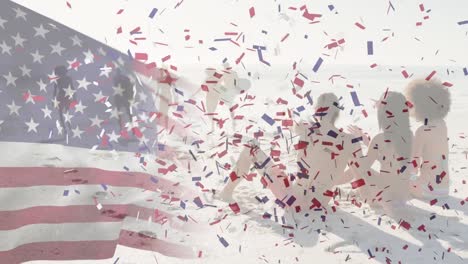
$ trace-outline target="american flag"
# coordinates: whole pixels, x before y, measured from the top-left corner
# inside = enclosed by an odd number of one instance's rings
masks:
[[[132,166],[123,164],[118,167],[97,161],[96,154],[106,151],[131,159],[137,159],[141,168],[145,169],[148,159],[165,150],[165,146],[157,141],[158,118],[156,88],[145,85],[144,78],[167,81],[167,71],[160,70],[153,65],[135,61],[131,53],[124,54],[59,23],[9,1],[1,1],[0,6],[0,142],[3,156],[0,161],[0,263],[19,263],[36,260],[88,260],[113,258],[117,245],[158,252],[165,255],[181,258],[196,257],[198,253],[188,246],[167,238],[167,229],[174,233],[187,229],[181,225],[187,217],[166,212],[167,207],[185,198],[192,199],[196,194],[162,177],[133,170]],[[175,169],[175,165],[167,164],[166,169],[160,169],[161,175]],[[95,160],[95,166],[88,167]]]

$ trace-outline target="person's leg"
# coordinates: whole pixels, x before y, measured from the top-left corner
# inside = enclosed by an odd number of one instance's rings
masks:
[[[63,102],[59,102],[58,114],[59,118],[59,123],[62,128],[62,134],[65,135],[66,133],[66,129],[64,119],[64,111]]]
[[[263,186],[269,189],[277,199],[282,200],[294,193],[293,185],[288,178],[284,171],[276,164],[275,164],[267,154],[259,148],[253,148],[245,147],[241,153],[235,171],[238,178],[233,181],[230,178],[228,183],[219,195],[223,199],[230,200],[235,189],[241,181],[243,175],[247,173],[250,167],[254,164],[256,169],[262,176],[257,178],[259,178]]]

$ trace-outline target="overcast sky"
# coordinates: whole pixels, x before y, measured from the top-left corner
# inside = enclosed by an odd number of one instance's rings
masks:
[[[167,62],[182,65],[192,65],[199,62],[207,64],[218,64],[225,58],[232,62],[245,52],[242,62],[246,64],[259,64],[257,53],[246,50],[254,45],[263,45],[268,48],[264,53],[265,60],[276,66],[283,65],[289,66],[302,58],[304,64],[313,65],[321,55],[328,64],[387,64],[403,66],[416,65],[468,65],[468,25],[457,25],[458,21],[468,20],[468,1],[457,0],[431,1],[396,0],[392,1],[395,11],[391,10],[387,16],[389,1],[385,0],[284,1],[184,0],[180,7],[174,8],[178,1],[108,0],[68,0],[72,7],[68,8],[65,0],[36,1],[32,0],[15,0],[21,4],[123,51],[129,49],[134,52],[148,52],[153,60],[159,63],[162,57],[171,54],[171,60]],[[214,42],[214,38],[225,38],[224,32],[243,32],[246,41],[239,47],[229,42]],[[143,34],[149,40],[141,42],[136,46],[129,42],[129,32],[137,26],[141,27]],[[305,2],[309,13],[321,14],[320,23],[310,24],[299,9]],[[323,47],[334,39],[345,38],[343,48],[329,50]],[[367,55],[367,41],[373,41],[374,55]],[[159,8],[153,19],[148,17],[153,8]],[[251,18],[248,11],[253,6],[255,10],[255,16]],[[366,29],[362,30],[354,24],[360,22]],[[116,34],[117,28],[121,26],[124,31],[120,34]],[[166,43],[170,46],[157,45],[152,42]],[[281,43],[281,39],[289,33],[289,37]],[[208,47],[216,47],[217,51],[210,51]],[[424,11],[419,10],[421,2],[424,6]],[[334,5],[334,9],[330,12],[329,4]],[[190,39],[186,42],[185,35],[190,35]],[[121,9],[125,9],[120,15],[116,13]],[[416,22],[422,22],[422,26],[416,26]],[[281,15],[277,10],[281,4]],[[198,40],[203,40],[204,44],[200,45]],[[287,8],[296,7],[296,11]],[[390,38],[382,43],[385,37]],[[424,16],[430,16],[425,21]]]

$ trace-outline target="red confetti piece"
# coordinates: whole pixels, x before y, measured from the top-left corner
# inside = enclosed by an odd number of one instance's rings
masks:
[[[236,203],[232,203],[234,204],[229,204],[229,206],[234,213],[236,214],[240,212],[240,209],[238,204]]]
[[[366,119],[368,116],[368,115],[365,109],[364,110],[363,108],[362,113]]]
[[[360,28],[360,29],[365,30],[365,26],[364,26],[358,22],[356,22],[355,25]]]
[[[233,171],[232,171],[229,176],[231,180],[232,182],[233,180],[233,182],[237,180],[238,178],[237,174]]]
[[[164,62],[170,59],[171,57],[172,56],[168,55],[162,58],[162,62]]]
[[[137,60],[141,60],[146,61],[148,59],[148,55],[145,53],[135,53],[135,59]]]
[[[452,87],[453,85],[453,84],[448,82],[444,82],[443,85],[447,87]]]
[[[304,84],[304,81],[296,77],[294,81],[294,84],[302,88]]]
[[[400,226],[406,229],[407,230],[409,230],[411,227],[410,223],[407,222],[403,220],[400,224]]]
[[[254,7],[251,7],[249,10],[249,14],[251,18],[255,16],[255,11]]]
[[[423,4],[420,4],[419,7],[421,12],[423,12],[425,9]]]
[[[430,75],[427,76],[425,80],[428,81],[436,74],[436,73],[435,69],[434,71],[432,71]]]
[[[404,70],[401,72],[404,77],[404,78],[408,78],[409,76],[406,70]]]
[[[352,189],[355,189],[360,187],[364,185],[365,185],[365,183],[364,179],[358,179],[358,180],[351,182]]]
[[[139,138],[141,138],[143,135],[139,128],[135,127],[131,129],[133,130],[132,131],[135,136]]]

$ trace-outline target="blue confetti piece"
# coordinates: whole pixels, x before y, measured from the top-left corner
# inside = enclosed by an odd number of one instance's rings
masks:
[[[367,45],[368,55],[372,55],[374,54],[373,49],[373,42],[371,41],[367,41]]]
[[[183,111],[184,111],[184,106],[183,105],[179,105],[178,107],[177,105],[177,110],[175,111],[180,111],[178,112]]]
[[[179,90],[176,88],[174,88],[175,92],[181,95],[181,96],[185,96],[184,95],[183,91]]]
[[[468,24],[468,20],[463,20],[465,21],[460,21],[456,23],[459,25],[463,25]]]
[[[140,157],[140,158],[139,162],[142,163],[144,163],[144,157]]]
[[[363,140],[362,135],[361,137],[353,138],[352,141],[353,144],[359,142]]]
[[[403,173],[406,169],[407,167],[404,165],[403,165],[400,170],[400,173]]]
[[[157,8],[153,8],[149,15],[150,18],[154,18],[154,17],[156,14],[158,10]]]
[[[313,71],[316,72],[318,71],[323,61],[324,60],[320,57],[319,57],[313,68]]]
[[[151,175],[150,179],[152,182],[157,183],[158,183],[159,180],[156,178],[152,176]]]
[[[356,92],[354,91],[352,91],[351,94],[352,99],[355,106],[360,106],[361,104],[358,97]]]
[[[216,51],[217,49],[214,47],[213,47],[208,48],[212,51]]]
[[[117,264],[120,258],[118,257],[114,262],[113,264]]]
[[[76,194],[80,194],[80,191],[75,189],[74,191]]]
[[[130,60],[133,60],[133,57],[129,49],[127,51],[128,57],[129,55]]]
[[[129,168],[125,166],[123,168],[127,171],[129,171]]]
[[[310,97],[310,92],[308,92],[307,94],[306,92],[306,97],[310,105],[313,105],[313,100],[311,96]]]
[[[378,220],[378,224],[380,227],[381,223],[381,219],[382,220],[380,216]]]
[[[260,169],[263,169],[271,160],[271,158],[269,157],[263,162],[261,163],[263,164],[260,164],[256,162],[255,163],[256,167]],[[269,176],[265,173],[267,177]]]
[[[64,196],[68,196],[69,192],[69,190],[64,190],[63,195]]]
[[[218,234],[218,238],[220,242],[224,247],[228,247],[229,245],[229,244],[222,236],[221,238]]]
[[[226,63],[228,59],[226,58],[224,58],[222,62],[222,63]]]
[[[300,106],[295,109],[299,112],[301,112],[305,110],[305,107],[304,106]]]
[[[193,201],[199,208],[203,208],[204,206],[200,198],[198,197],[196,197]]]
[[[262,117],[262,119],[266,122],[271,126],[275,123],[275,120],[274,120],[266,114],[265,113]]]
[[[230,38],[219,38],[221,39],[216,39],[214,40],[215,42],[220,41],[229,41],[232,39]]]
[[[285,203],[278,199],[277,200],[276,198],[275,203],[282,208],[283,208],[287,205]]]
[[[192,181],[201,181],[201,177],[199,176],[195,177],[192,177]]]
[[[334,131],[332,130],[328,130],[330,131],[326,134],[331,137],[335,138],[339,135]]]
[[[181,208],[186,209],[186,204],[182,201],[180,201],[180,206]]]
[[[329,10],[332,11],[334,10],[334,5],[328,5]]]
[[[158,144],[158,150],[163,151],[165,150],[165,145],[163,144]]]
[[[296,200],[297,199],[293,196],[292,196],[287,200],[286,204],[289,206],[291,206]]]
[[[101,184],[102,187],[106,192],[108,188],[107,187],[105,184]]]
[[[468,76],[468,68],[465,67],[463,70],[465,76]]]

